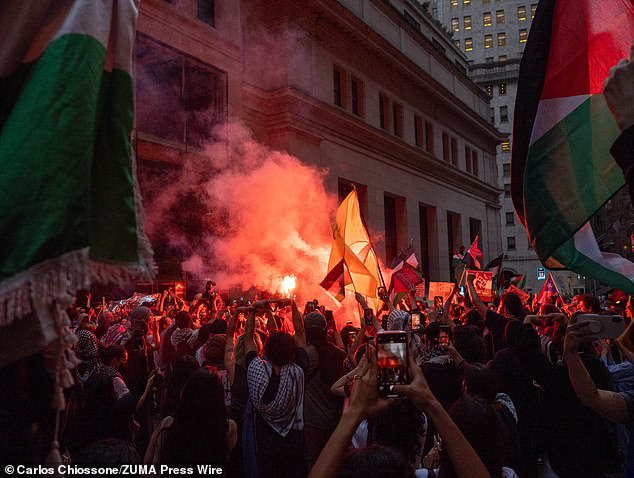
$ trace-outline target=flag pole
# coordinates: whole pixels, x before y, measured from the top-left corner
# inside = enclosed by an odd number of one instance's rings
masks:
[[[362,211],[358,199],[358,193],[357,195],[357,202],[359,205],[359,212],[363,226],[365,227],[368,237],[370,249],[374,254],[377,260],[377,267],[379,275],[381,282],[381,286],[386,289],[387,289],[384,278],[382,273],[380,264],[378,256],[374,248],[373,242],[368,228]],[[352,185],[356,195],[356,185],[353,183]]]

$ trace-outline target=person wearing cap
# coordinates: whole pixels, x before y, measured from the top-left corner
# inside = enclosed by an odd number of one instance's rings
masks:
[[[328,328],[326,319],[318,310],[305,315],[304,323],[308,345],[306,349],[309,363],[306,375],[305,408],[304,412],[306,445],[308,453],[309,468],[313,465],[336,427],[340,418],[343,404],[342,399],[332,394],[331,387],[345,372],[344,367],[345,351],[329,341],[327,334]]]

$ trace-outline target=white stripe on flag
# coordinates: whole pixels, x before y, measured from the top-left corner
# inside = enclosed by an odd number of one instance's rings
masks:
[[[538,109],[536,115],[530,140],[530,145],[532,145],[590,97],[590,95],[575,96],[542,100],[539,101]]]

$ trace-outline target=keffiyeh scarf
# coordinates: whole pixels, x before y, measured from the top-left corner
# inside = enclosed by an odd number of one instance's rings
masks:
[[[273,371],[271,364],[259,358],[255,358],[250,364],[247,371],[247,380],[249,393],[255,407],[269,425],[284,438],[292,428],[300,430],[304,429],[303,412],[304,390],[304,372],[297,364],[291,363],[281,367],[279,387],[275,399],[266,405],[263,401],[263,396],[269,384]]]

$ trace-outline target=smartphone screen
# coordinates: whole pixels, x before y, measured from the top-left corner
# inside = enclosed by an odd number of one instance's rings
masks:
[[[411,322],[411,327],[412,329],[416,329],[420,328],[420,322],[421,314],[419,313],[414,313],[410,316],[412,317]]]
[[[377,333],[376,344],[376,348],[378,367],[378,391],[380,396],[385,397],[394,397],[399,396],[393,390],[393,386],[397,384],[404,384],[408,383],[407,365],[407,337],[406,332],[396,331]]]

